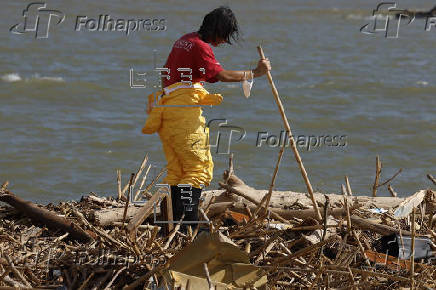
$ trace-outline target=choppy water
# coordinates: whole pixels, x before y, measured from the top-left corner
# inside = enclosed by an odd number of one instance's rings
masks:
[[[122,169],[125,183],[129,173],[136,170],[146,152],[158,169],[166,164],[158,136],[142,135],[140,131],[145,121],[145,97],[152,89],[133,89],[129,87],[129,68],[148,73],[147,85],[153,86],[153,49],[159,65],[164,63],[173,42],[182,34],[196,30],[207,12],[224,3],[220,1],[199,2],[159,1],[75,1],[48,1],[48,8],[62,11],[67,17],[60,25],[50,27],[49,39],[35,39],[31,32],[18,36],[9,32],[11,26],[22,21],[22,11],[30,1],[11,1],[2,3],[0,37],[0,181],[11,180],[10,188],[22,197],[40,202],[76,199],[90,191],[114,196],[116,189],[116,169]],[[272,74],[283,101],[294,135],[345,136],[346,146],[323,146],[307,150],[299,148],[314,189],[326,192],[338,192],[344,175],[349,175],[354,193],[368,194],[375,175],[375,155],[379,154],[384,165],[383,179],[389,177],[401,167],[403,171],[391,185],[403,196],[430,185],[425,174],[435,174],[435,154],[436,30],[424,31],[425,21],[417,19],[408,26],[401,26],[398,39],[385,39],[382,34],[366,35],[359,32],[360,27],[369,22],[378,1],[305,1],[244,1],[231,1],[231,5],[240,23],[244,39],[239,45],[214,48],[216,56],[226,69],[246,69],[255,66],[258,58],[256,47],[260,42],[272,64]],[[204,109],[207,119],[227,119],[229,125],[241,127],[247,132],[245,138],[232,144],[230,150],[235,153],[235,172],[253,187],[266,188],[269,184],[278,153],[278,147],[256,146],[257,133],[263,131],[279,136],[283,125],[266,78],[256,79],[251,98],[245,99],[239,84],[220,83],[207,86],[210,91],[223,93],[224,101],[220,106]],[[121,32],[74,32],[76,16],[80,15],[98,19],[99,14],[107,14],[114,18],[165,18],[167,27],[165,31],[134,32],[127,36]],[[276,184],[278,189],[306,190],[291,151],[286,150]],[[215,170],[214,188],[227,165],[228,155],[214,152]],[[399,8],[430,9],[434,1],[399,1]],[[211,143],[218,133],[212,130]],[[380,195],[389,194],[382,187]]]

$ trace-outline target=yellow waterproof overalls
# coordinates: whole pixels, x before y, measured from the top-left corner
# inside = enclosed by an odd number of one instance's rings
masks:
[[[170,185],[188,184],[198,188],[209,185],[213,177],[213,162],[209,147],[209,128],[206,126],[205,119],[202,115],[202,108],[198,105],[216,105],[220,104],[223,98],[220,94],[210,94],[200,83],[196,83],[189,85],[179,82],[165,88],[163,96],[157,102],[158,106],[154,105],[150,113],[142,130],[143,134],[151,134],[158,132],[161,140],[167,161],[167,175],[163,182]],[[157,100],[156,96],[161,96],[163,92],[159,91],[148,96],[149,100]]]

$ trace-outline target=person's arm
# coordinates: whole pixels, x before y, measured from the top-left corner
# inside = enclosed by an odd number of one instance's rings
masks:
[[[267,73],[267,71],[270,71],[271,69],[270,61],[267,59],[261,59],[263,60],[259,60],[258,65],[254,70],[243,71],[227,70],[223,70],[216,75],[216,77],[219,81],[226,82],[240,82],[245,80],[248,79],[259,77]]]

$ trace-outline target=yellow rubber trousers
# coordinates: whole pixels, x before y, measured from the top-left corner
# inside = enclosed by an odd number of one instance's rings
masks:
[[[202,115],[202,109],[200,105],[217,105],[221,103],[223,97],[219,94],[211,94],[198,83],[191,85],[194,87],[188,88],[183,83],[176,83],[164,89],[170,91],[158,100],[156,104],[152,109],[142,130],[143,134],[151,134],[158,132],[162,143],[167,162],[167,175],[164,182],[170,185],[189,184],[198,188],[209,185],[213,177],[213,162],[209,147],[209,128],[206,126],[205,119]],[[149,99],[154,99],[162,94],[162,91],[150,95]]]

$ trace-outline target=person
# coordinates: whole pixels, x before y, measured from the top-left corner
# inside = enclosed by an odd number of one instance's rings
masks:
[[[167,73],[162,75],[162,90],[149,95],[147,109],[148,117],[142,130],[143,134],[152,134],[158,132],[163,148],[167,162],[167,173],[164,182],[170,186],[174,221],[179,221],[184,214],[184,221],[190,222],[193,226],[197,226],[198,216],[198,205],[203,187],[208,186],[213,178],[213,162],[209,147],[209,129],[202,114],[201,105],[219,105],[222,100],[222,95],[209,93],[203,86],[204,82],[243,82],[266,74],[272,68],[268,59],[261,59],[255,69],[246,71],[232,70],[225,70],[216,59],[210,45],[216,47],[224,43],[231,44],[239,39],[239,28],[235,15],[229,7],[223,6],[212,11],[205,16],[200,29],[196,32],[185,34],[175,42],[164,66]]]

